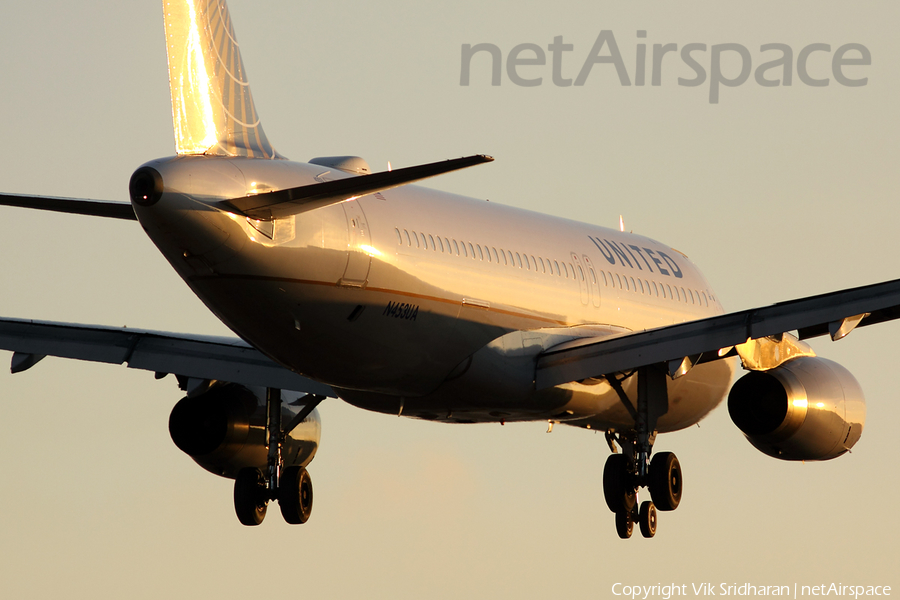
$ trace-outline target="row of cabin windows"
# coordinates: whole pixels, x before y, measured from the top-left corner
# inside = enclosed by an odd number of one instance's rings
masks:
[[[410,231],[395,229],[399,244],[479,260],[521,268],[531,271],[553,274],[567,278],[576,278],[576,267],[569,263],[555,261],[522,253],[480,245],[448,238]],[[584,282],[584,273],[579,264],[577,272]]]
[[[394,228],[398,238],[398,244],[443,253],[510,266],[562,277],[585,281],[585,273],[581,266],[522,253],[475,244],[404,229]],[[593,268],[588,268],[591,285],[597,285],[601,279],[604,286],[709,307],[709,300],[705,292],[644,280],[600,270],[600,280],[598,280]]]
[[[709,298],[705,292],[682,287],[665,284],[633,277],[606,272],[600,271],[605,285],[649,295],[707,307],[709,306]]]

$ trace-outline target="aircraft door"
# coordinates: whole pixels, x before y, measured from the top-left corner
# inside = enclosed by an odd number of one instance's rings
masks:
[[[586,254],[582,256],[586,267],[589,287],[591,291],[591,299],[595,308],[599,308],[601,304],[601,297],[599,279],[600,275],[594,267],[591,260]]]
[[[365,287],[371,262],[371,257],[365,246],[371,246],[370,234],[363,210],[357,200],[341,203],[344,210],[348,225],[348,262],[343,276],[340,281],[340,285],[348,287]]]
[[[570,255],[576,268],[575,277],[580,287],[581,304],[587,306],[590,302],[590,290],[588,286],[587,275],[584,270],[581,261],[576,253],[572,252]]]

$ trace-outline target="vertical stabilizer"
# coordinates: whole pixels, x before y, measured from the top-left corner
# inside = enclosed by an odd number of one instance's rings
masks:
[[[224,0],[163,0],[169,73],[177,154],[204,154],[266,158],[278,157],[265,135],[255,109],[227,6]]]

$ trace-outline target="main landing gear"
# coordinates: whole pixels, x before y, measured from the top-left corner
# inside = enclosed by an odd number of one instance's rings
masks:
[[[269,501],[278,501],[284,520],[290,524],[303,524],[310,518],[313,501],[313,489],[310,475],[303,466],[292,466],[284,467],[281,451],[284,438],[310,414],[324,398],[320,396],[308,395],[306,405],[283,430],[281,424],[281,390],[270,388],[267,392],[267,444],[268,456],[266,473],[255,467],[246,467],[240,470],[236,478],[234,488],[234,505],[237,516],[242,525],[253,526],[261,524],[266,514]]]
[[[634,429],[626,432],[607,431],[607,440],[614,453],[607,460],[603,474],[604,497],[608,507],[615,515],[616,530],[621,539],[631,538],[635,523],[638,523],[642,535],[647,538],[654,537],[657,527],[657,511],[671,511],[678,507],[682,496],[683,480],[681,468],[676,456],[670,452],[661,452],[650,458],[656,434],[657,419],[668,411],[668,403],[666,382],[667,372],[660,366],[649,366],[638,369],[638,405],[636,410],[624,392],[620,380],[609,375],[607,379],[636,422]],[[652,501],[638,502],[638,490],[642,487],[648,487]],[[616,443],[622,447],[622,454],[617,453]]]

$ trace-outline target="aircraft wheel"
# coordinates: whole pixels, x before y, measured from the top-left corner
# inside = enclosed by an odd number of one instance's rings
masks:
[[[635,488],[629,483],[628,470],[628,458],[621,454],[613,454],[608,457],[605,465],[603,475],[603,483],[604,497],[608,507],[613,513],[626,512],[631,512],[636,503]]]
[[[615,513],[615,521],[617,533],[621,539],[628,539],[632,536],[634,524],[633,516],[631,511],[625,511],[621,510]]]
[[[657,509],[663,511],[675,510],[681,502],[683,486],[683,476],[679,461],[673,452],[663,452],[655,455],[651,462],[649,476],[649,486],[652,499]]]
[[[247,467],[240,470],[235,480],[234,493],[234,501],[235,511],[240,522],[247,526],[256,526],[263,522],[267,508],[266,480],[263,474],[258,468]]]
[[[303,524],[310,518],[313,501],[313,489],[311,479],[307,470],[301,466],[292,466],[286,468],[282,474],[278,495],[278,500],[283,517],[288,524]]]
[[[650,501],[646,501],[641,504],[639,515],[639,523],[641,534],[646,538],[650,538],[654,537],[657,529],[657,512],[654,504]]]

